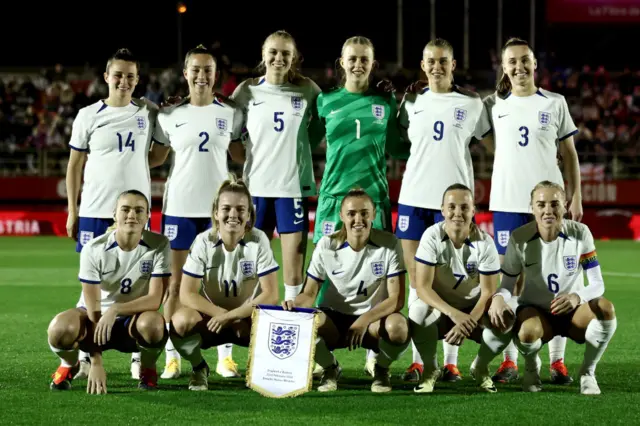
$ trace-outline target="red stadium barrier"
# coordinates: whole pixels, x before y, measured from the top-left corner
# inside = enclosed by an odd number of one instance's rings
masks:
[[[22,236],[49,235],[66,236],[66,212],[60,208],[56,209],[49,206],[49,210],[34,210],[22,205],[22,209],[0,211],[0,236]],[[606,209],[586,208],[583,222],[588,224],[595,238],[600,239],[634,239],[640,242],[640,209]],[[484,230],[493,236],[492,212],[481,211],[476,213],[476,223]],[[151,229],[159,233],[161,217],[159,213],[152,213],[151,220]],[[310,234],[313,230],[315,219],[315,210],[310,210]],[[394,230],[397,218],[397,214],[395,210],[392,215]]]
[[[65,179],[57,177],[44,178],[38,177],[22,177],[8,178],[0,178],[0,200],[9,201],[24,201],[29,202],[52,201],[61,201],[66,199],[66,192]],[[640,180],[617,180],[613,181],[586,181],[582,182],[583,200],[584,206],[630,206],[640,207]],[[475,197],[477,205],[488,205],[491,186],[491,180],[475,180]],[[152,197],[154,201],[160,201],[164,192],[164,180],[152,180]],[[401,180],[393,180],[389,182],[390,197],[393,202],[398,200],[401,184]]]

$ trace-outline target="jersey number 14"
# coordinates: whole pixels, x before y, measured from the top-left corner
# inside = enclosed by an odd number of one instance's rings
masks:
[[[124,149],[129,148],[130,148],[133,153],[135,150],[135,141],[133,138],[133,133],[129,132],[125,139],[122,134],[118,132],[117,134],[118,140],[118,144],[119,152],[123,152]]]

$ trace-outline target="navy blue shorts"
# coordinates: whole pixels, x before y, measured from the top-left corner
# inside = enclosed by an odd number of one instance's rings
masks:
[[[427,228],[435,224],[444,220],[440,210],[422,208],[399,204],[398,207],[398,217],[395,231],[395,235],[400,239],[420,241],[423,234]]]
[[[189,250],[197,235],[212,227],[211,218],[190,218],[170,216],[162,214],[162,226],[163,234],[169,239],[172,250]]]
[[[269,232],[275,229],[281,234],[300,232],[308,232],[309,228],[308,209],[308,198],[278,198],[252,197],[256,212],[256,223],[253,225],[258,229]]]
[[[519,213],[497,212],[493,212],[494,239],[497,250],[500,255],[505,255],[511,233],[516,229],[534,220],[535,220],[532,214],[526,213]]]
[[[133,316],[125,316],[117,317],[112,329],[110,338],[107,344],[99,347],[100,351],[115,350],[124,353],[134,353],[140,351],[136,339],[133,337],[130,329],[135,321],[135,315]],[[91,349],[81,342],[80,347],[81,350],[89,351]]]
[[[76,249],[78,253],[82,251],[82,247],[92,239],[103,235],[109,227],[113,225],[114,221],[112,218],[108,219],[102,218],[93,218],[79,217],[78,230]]]

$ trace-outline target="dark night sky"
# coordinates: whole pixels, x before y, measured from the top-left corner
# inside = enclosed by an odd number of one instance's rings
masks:
[[[126,46],[152,67],[165,67],[177,60],[177,15],[174,1],[120,1],[116,2],[52,2],[39,5],[32,1],[24,1],[2,6],[3,24],[0,28],[2,40],[0,67],[49,66],[57,62],[70,66],[79,66],[87,62],[101,67],[116,49]],[[183,51],[200,43],[208,44],[219,38],[230,56],[252,66],[259,62],[261,45],[266,35],[278,29],[285,29],[294,35],[305,58],[305,67],[321,67],[338,57],[344,39],[357,34],[368,36],[375,43],[377,60],[383,62],[396,60],[396,0],[360,2],[274,2],[272,7],[239,1],[222,2],[214,0],[185,0],[189,11],[183,16]],[[594,26],[558,24],[550,25],[545,22],[545,0],[538,0],[536,50],[554,50],[563,61],[571,63],[585,62],[615,66],[629,65],[638,69],[638,59],[634,51],[624,55],[623,43],[640,39],[640,24]],[[470,55],[472,68],[485,69],[490,67],[488,51],[496,46],[496,0],[470,0]],[[406,67],[418,67],[422,49],[430,35],[430,15],[429,0],[404,0],[404,51]],[[463,0],[437,0],[437,35],[452,41],[460,66],[462,61],[463,31]],[[529,0],[504,0],[503,39],[512,36],[529,37]],[[94,4],[99,8],[89,12],[89,4]]]

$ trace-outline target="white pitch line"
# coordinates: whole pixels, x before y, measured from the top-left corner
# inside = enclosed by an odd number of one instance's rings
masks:
[[[615,276],[619,277],[638,278],[640,278],[640,273],[631,273],[613,272],[603,272],[603,275]]]

